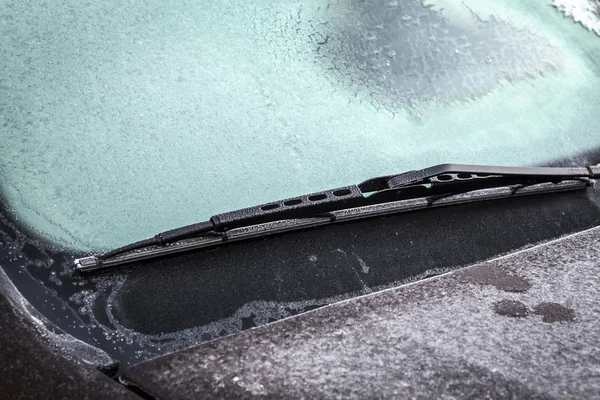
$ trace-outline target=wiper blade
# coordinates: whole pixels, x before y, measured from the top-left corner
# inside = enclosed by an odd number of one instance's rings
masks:
[[[492,194],[481,193],[475,201],[521,194],[521,195],[578,189],[589,185],[589,179],[600,178],[600,166],[578,167],[514,167],[450,164],[442,164],[429,168],[370,179],[359,184],[319,192],[216,215],[205,221],[160,233],[152,238],[133,243],[102,254],[76,259],[75,264],[78,270],[87,271],[126,263],[221,242],[232,238],[232,233],[246,232],[242,237],[249,237],[245,228],[270,226],[262,234],[337,221],[341,211],[347,210],[353,215],[373,216],[373,206],[378,209],[378,215],[406,210],[406,201],[418,199],[421,206],[448,205],[475,200],[465,198],[445,202],[440,200],[450,196],[493,188],[508,188],[503,192]],[[564,181],[575,181],[565,186]],[[258,236],[256,228],[252,236]]]

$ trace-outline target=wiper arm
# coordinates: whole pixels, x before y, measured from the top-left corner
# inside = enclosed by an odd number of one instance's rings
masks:
[[[144,258],[150,258],[148,254],[135,257],[124,257],[128,253],[140,254],[141,249],[153,248],[152,254],[163,255],[165,251],[156,251],[156,248],[167,248],[176,243],[187,239],[210,236],[227,238],[227,232],[235,229],[286,220],[326,217],[335,220],[337,211],[378,205],[412,199],[425,198],[427,205],[432,205],[436,200],[461,193],[493,188],[512,186],[508,194],[514,194],[524,187],[546,183],[556,184],[570,180],[586,180],[600,177],[600,166],[578,167],[514,167],[450,164],[442,164],[424,169],[370,179],[357,185],[342,187],[215,215],[207,221],[194,224],[159,233],[152,238],[133,243],[99,255],[91,256],[74,260],[78,270],[83,271],[96,269],[106,266],[122,264]],[[543,190],[531,191],[524,194],[554,191],[551,186],[546,186]],[[571,186],[571,189],[585,187],[581,185]],[[566,186],[560,186],[559,190],[566,190]],[[178,248],[177,251],[185,250],[184,246]]]

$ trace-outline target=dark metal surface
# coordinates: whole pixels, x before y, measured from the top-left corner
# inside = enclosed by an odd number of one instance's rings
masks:
[[[0,398],[5,399],[118,399],[134,399],[139,398],[122,386],[94,368],[96,362],[105,363],[108,358],[99,351],[88,346],[63,333],[55,333],[44,326],[43,318],[30,313],[30,305],[20,295],[8,280],[5,274],[0,270]]]
[[[157,397],[173,399],[286,398],[353,399],[376,398],[425,398],[565,399],[598,398],[600,393],[600,329],[600,227],[425,281],[334,304],[302,315],[155,359],[129,368],[123,376]]]

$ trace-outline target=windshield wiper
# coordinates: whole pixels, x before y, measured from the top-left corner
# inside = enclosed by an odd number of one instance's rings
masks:
[[[348,220],[362,218],[430,207],[501,198],[517,195],[526,195],[580,189],[590,185],[590,179],[600,178],[600,166],[576,167],[511,167],[453,164],[442,164],[429,168],[370,179],[360,184],[337,188],[216,215],[206,221],[159,233],[152,238],[133,243],[102,254],[76,259],[75,264],[78,271],[88,271],[212,245],[228,240],[237,240],[266,234]]]

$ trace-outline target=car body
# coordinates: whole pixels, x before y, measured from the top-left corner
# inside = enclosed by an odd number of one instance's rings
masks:
[[[346,1],[326,4],[316,1],[214,4],[181,2],[58,4],[9,2],[2,17],[1,42],[6,55],[0,66],[0,265],[2,355],[0,391],[12,398],[114,397],[187,398],[592,398],[600,394],[598,360],[597,244],[600,214],[596,176],[490,185],[504,194],[475,202],[476,188],[416,198],[424,207],[381,212],[351,221],[336,221],[329,211],[266,221],[284,228],[267,236],[259,223],[212,231],[211,245],[86,272],[75,262],[164,231],[258,204],[267,205],[312,197],[301,193],[335,193],[335,188],[385,175],[388,194],[398,189],[388,181],[442,162],[597,169],[600,160],[597,112],[600,77],[600,43],[594,1],[539,3],[424,1]],[[568,190],[526,191],[544,185],[560,189],[567,180]],[[438,183],[418,182],[424,194]],[[376,189],[363,191],[364,199],[375,199]],[[232,241],[239,229],[249,234]]]

